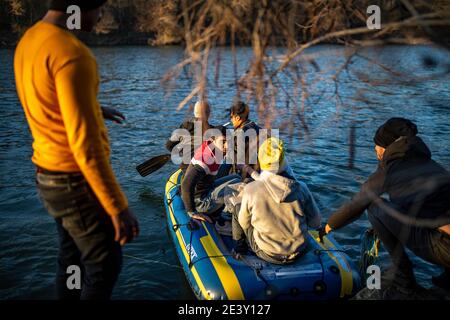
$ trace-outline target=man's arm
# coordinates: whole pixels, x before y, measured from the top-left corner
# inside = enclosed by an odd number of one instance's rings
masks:
[[[236,168],[242,172],[245,172],[245,174],[250,176],[255,181],[260,179],[260,174],[254,169],[249,165],[243,164],[239,164],[241,165],[236,165]]]
[[[180,137],[176,137],[172,135],[166,142],[166,149],[170,152],[172,152],[173,148],[180,142]]]
[[[119,111],[113,108],[109,107],[101,107],[103,118],[106,120],[110,120],[116,123],[121,124],[122,124],[125,119],[125,116]]]
[[[102,135],[104,126],[102,112],[97,100],[98,78],[96,62],[91,57],[83,56],[71,61],[55,72],[55,84],[62,117],[66,131],[69,145],[77,164],[93,191],[108,214],[114,216],[125,210],[128,206],[127,200],[115,178],[109,159],[107,150],[110,146],[105,146],[105,139]]]
[[[191,163],[188,167],[182,181],[181,186],[181,194],[184,205],[186,210],[188,214],[192,214],[196,212],[195,203],[195,192],[196,186],[199,181],[206,176],[206,172],[202,167],[198,165],[194,165]]]
[[[332,214],[328,220],[328,225],[333,231],[347,225],[360,217],[373,201],[375,196],[376,198],[384,192],[385,171],[379,167],[376,172],[372,174],[362,186],[360,191],[353,197],[351,201],[344,204],[333,214]]]

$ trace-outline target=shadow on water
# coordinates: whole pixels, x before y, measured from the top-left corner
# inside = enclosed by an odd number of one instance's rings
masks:
[[[157,193],[152,189],[148,187],[146,187],[138,193],[138,199],[143,203],[154,206],[159,206],[164,209],[164,197],[161,193]]]

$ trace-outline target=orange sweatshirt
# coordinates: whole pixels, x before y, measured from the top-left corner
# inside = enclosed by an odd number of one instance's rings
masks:
[[[30,28],[21,39],[16,49],[14,63],[17,92],[25,113],[34,140],[32,161],[37,165],[50,171],[73,172],[81,171],[107,213],[116,216],[128,206],[127,200],[116,180],[109,161],[110,150],[107,132],[97,98],[99,79],[95,57],[88,48],[71,33],[52,24],[41,21]]]

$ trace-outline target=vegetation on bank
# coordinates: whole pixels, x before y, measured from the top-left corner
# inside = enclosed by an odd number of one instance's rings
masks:
[[[194,35],[209,29],[217,35],[216,40],[220,45],[226,45],[233,41],[237,44],[251,45],[254,40],[254,33],[259,31],[270,35],[266,40],[272,44],[291,46],[309,41],[330,33],[351,28],[365,27],[368,14],[366,12],[368,6],[375,4],[380,6],[382,14],[382,23],[386,24],[402,20],[411,16],[412,12],[416,14],[442,14],[450,12],[450,3],[445,0],[426,1],[414,0],[350,0],[346,1],[336,0],[312,0],[308,1],[294,0],[276,0],[272,1],[250,0],[199,0],[109,0],[103,11],[103,17],[96,29],[96,36],[81,35],[88,44],[99,45],[145,44],[154,45],[181,44],[186,42],[188,28]],[[46,1],[26,0],[0,0],[0,46],[14,46],[21,34],[44,14],[47,6]],[[416,23],[407,28],[402,28],[401,32],[396,28],[387,31],[384,36],[395,36],[393,41],[410,43],[420,41],[426,36],[426,32]],[[345,34],[337,39],[328,39],[328,42],[341,42],[351,40],[359,40],[369,38],[366,34]],[[436,38],[448,38],[448,32],[434,31]],[[254,24],[259,21],[259,25]]]

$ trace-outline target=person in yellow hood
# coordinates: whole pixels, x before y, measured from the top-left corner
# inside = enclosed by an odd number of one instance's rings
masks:
[[[255,175],[255,171],[250,168],[249,173],[255,180],[244,187],[240,210],[233,213],[232,228],[232,233],[235,244],[235,252],[241,254],[245,253],[247,249],[247,243],[254,252],[262,259],[271,263],[280,264],[291,263],[307,249],[307,227],[316,228],[320,226],[321,215],[314,199],[306,184],[296,179],[286,160],[283,143],[279,138],[271,137],[262,143],[258,151],[258,158],[261,171],[261,175]]]
[[[90,32],[100,18],[100,7],[107,1],[103,0],[80,1],[76,0],[52,0],[46,15],[23,35],[15,51],[14,66],[17,92],[25,113],[33,138],[33,153],[32,160],[37,169],[36,181],[40,197],[50,215],[55,219],[59,235],[59,246],[57,281],[57,297],[63,299],[109,299],[121,268],[121,247],[139,234],[138,221],[128,207],[128,202],[115,178],[109,159],[110,148],[103,117],[120,122],[123,117],[119,112],[109,108],[101,108],[97,100],[99,81],[96,60],[91,51],[71,32],[67,30],[68,20],[67,7],[77,5],[81,13],[81,30]],[[68,266],[80,266],[83,281],[80,288],[67,288]]]

